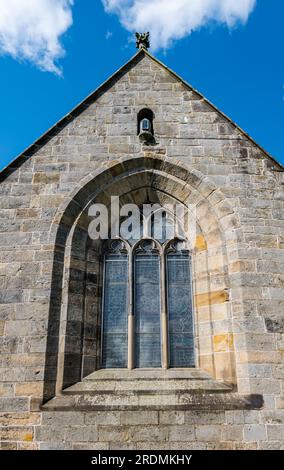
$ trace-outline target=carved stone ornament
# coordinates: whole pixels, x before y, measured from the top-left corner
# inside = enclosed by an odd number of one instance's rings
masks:
[[[177,239],[175,239],[169,243],[167,249],[167,253],[184,253],[188,252],[188,249],[187,244],[185,240]]]
[[[136,254],[159,253],[159,250],[155,241],[150,239],[146,239],[141,241],[136,248]]]
[[[150,33],[148,32],[144,33],[140,33],[136,32],[136,48],[139,49],[144,49],[148,50],[150,47]]]
[[[106,245],[105,250],[108,254],[125,254],[127,253],[127,249],[125,244],[123,240],[117,239],[118,240],[113,240],[109,241]]]

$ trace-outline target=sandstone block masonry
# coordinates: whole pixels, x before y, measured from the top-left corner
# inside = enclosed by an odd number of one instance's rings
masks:
[[[127,65],[1,173],[0,202],[0,449],[283,449],[284,443],[284,174],[281,166],[202,96],[142,49]],[[97,356],[93,346],[99,323],[95,314],[100,304],[99,285],[94,284],[97,266],[94,253],[90,255],[86,233],[88,204],[96,199],[107,202],[112,193],[141,202],[150,196],[157,200],[178,200],[197,204],[199,231],[193,258],[197,370],[211,377],[210,390],[199,389],[188,379],[188,389],[195,398],[182,401],[177,390],[172,391],[174,399],[168,400],[156,390],[151,401],[136,397],[134,392],[110,395],[102,406],[100,395],[82,398],[74,392],[71,400],[62,390],[95,371]],[[142,108],[150,108],[154,114],[155,145],[145,146],[137,137],[137,115]],[[225,393],[232,398],[216,400],[216,384],[231,389]]]

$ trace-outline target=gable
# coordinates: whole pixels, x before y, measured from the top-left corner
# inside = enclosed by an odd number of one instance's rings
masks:
[[[157,108],[155,130],[159,136],[171,138],[179,138],[179,146],[183,146],[182,141],[188,146],[188,139],[200,140],[207,139],[233,138],[237,141],[245,141],[254,150],[250,154],[268,159],[267,166],[271,169],[283,172],[283,166],[263,149],[245,132],[211,103],[206,98],[148,52],[141,49],[120,69],[104,83],[50,129],[6,167],[0,174],[0,181],[2,181],[26,162],[34,155],[48,153],[42,149],[59,135],[64,135],[66,128],[78,125],[81,118],[89,114],[96,123],[97,128],[103,127],[103,123],[113,125],[113,138],[125,135],[133,129],[126,116],[123,120],[121,114],[128,115],[128,106]],[[100,111],[100,105],[113,106],[116,113],[121,116],[117,120],[117,125],[108,122],[108,114],[106,110]],[[208,147],[211,154],[218,153],[218,145],[212,145]],[[176,133],[177,124],[181,124],[178,137]],[[150,97],[149,90],[149,83],[152,83],[152,92]],[[242,151],[242,157],[247,160],[246,151]],[[100,145],[99,139],[92,139],[95,144]],[[178,148],[175,152],[172,156],[178,156]],[[96,119],[93,118],[96,109]],[[79,139],[76,144],[80,145]]]

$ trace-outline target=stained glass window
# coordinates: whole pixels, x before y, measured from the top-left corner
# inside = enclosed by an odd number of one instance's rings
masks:
[[[105,255],[104,278],[103,326],[102,349],[102,368],[127,368],[127,328],[128,294],[128,256],[123,243],[119,241],[113,243]]]
[[[167,261],[167,296],[168,318],[169,350],[169,367],[194,367],[194,347],[193,326],[192,301],[190,267],[190,259],[189,252],[183,249],[183,243],[174,243],[166,255]]]
[[[195,367],[194,348],[194,334],[191,280],[191,257],[184,241],[175,239],[169,243],[143,238],[138,244],[130,245],[121,240],[111,241],[105,253],[104,264],[103,310],[102,335],[102,368],[158,368],[162,367],[181,368]],[[162,308],[167,320],[162,322]],[[161,337],[167,343],[163,345]],[[132,317],[128,322],[128,314]]]
[[[160,261],[159,252],[156,250],[155,243],[149,240],[142,242],[136,250],[135,257],[135,329],[135,337],[136,367],[140,368],[161,367],[161,341],[160,298]]]

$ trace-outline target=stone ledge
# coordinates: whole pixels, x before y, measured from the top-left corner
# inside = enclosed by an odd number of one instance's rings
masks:
[[[205,393],[203,392],[221,393],[232,392],[232,386],[216,380],[212,378],[209,374],[199,369],[170,369],[166,370],[160,369],[136,369],[132,370],[120,369],[106,370],[98,370],[88,376],[81,381],[63,391],[62,395],[82,395],[86,394],[91,395],[124,394],[133,395],[146,395],[157,394],[164,395],[188,392],[193,393]]]
[[[193,393],[184,391],[173,393],[166,393],[162,394],[158,392],[154,393],[149,391],[147,394],[143,393],[124,392],[122,393],[109,393],[92,395],[87,393],[83,394],[63,395],[54,398],[40,408],[44,411],[146,411],[167,411],[172,410],[177,411],[196,410],[203,411],[246,410],[256,410],[262,408],[263,404],[263,399],[262,395],[240,395],[234,392],[228,393]]]
[[[137,411],[167,411],[171,410],[178,411],[196,410],[201,411],[248,410],[256,410],[262,408],[263,404],[263,397],[260,395],[248,395],[242,396],[235,393],[225,394],[191,394],[186,394],[169,396],[169,400],[164,401],[162,396],[159,395],[151,396],[141,401],[129,400],[124,401],[124,397],[109,397],[111,399],[104,402],[102,395],[97,397],[84,395],[85,396],[68,396],[56,397],[41,407],[42,411]]]
[[[101,369],[92,373],[83,379],[81,383],[86,383],[91,381],[108,380],[122,381],[135,380],[179,380],[183,379],[188,380],[214,380],[210,374],[198,368],[166,369],[153,368],[155,369],[148,368],[144,369],[140,368],[131,370],[125,369]]]
[[[232,386],[216,380],[205,372],[199,369],[162,370],[138,369],[132,371],[124,370],[100,370],[91,374],[80,382],[64,390],[61,395],[54,398],[42,406],[42,410],[55,411],[109,411],[176,410],[241,410],[260,409],[264,403],[261,395],[239,395],[233,390]]]

